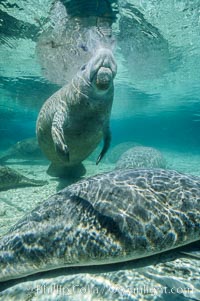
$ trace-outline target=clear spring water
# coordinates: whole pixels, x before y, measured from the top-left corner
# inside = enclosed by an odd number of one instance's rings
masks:
[[[118,65],[118,73],[115,83],[115,97],[111,120],[111,124],[113,135],[112,145],[128,140],[133,140],[145,145],[175,149],[179,151],[188,150],[198,151],[200,144],[199,135],[200,117],[199,90],[200,74],[199,9],[200,1],[144,1],[130,1],[129,5],[123,1],[119,1],[121,18],[114,34],[117,38],[121,30],[121,35],[117,39],[115,49]],[[0,48],[0,90],[1,94],[0,105],[0,134],[1,148],[5,149],[17,141],[35,135],[35,123],[39,109],[44,100],[60,87],[46,79],[43,75],[42,69],[35,51],[36,44],[41,32],[46,28],[49,21],[48,14],[51,7],[51,1],[27,0],[29,1],[1,1],[0,6],[0,37],[1,41]],[[127,26],[127,22],[131,27]]]
[[[145,146],[152,146],[162,151],[169,159],[169,166],[189,173],[200,174],[199,166],[200,160],[200,71],[200,0],[118,0],[117,20],[112,28],[115,41],[114,51],[118,65],[118,72],[115,82],[115,96],[111,119],[112,139],[112,146],[128,141],[133,141]],[[39,110],[44,101],[58,89],[63,81],[62,69],[57,70],[45,68],[38,56],[38,46],[41,35],[51,26],[55,29],[54,36],[64,25],[62,11],[53,21],[50,12],[54,0],[21,0],[15,1],[7,0],[1,0],[0,5],[0,149],[2,153],[18,141],[35,136],[35,124]],[[2,202],[9,198],[13,203],[23,195],[23,191],[15,192],[1,193]],[[9,211],[10,224],[21,216],[14,205],[15,211]],[[23,165],[23,173],[31,174],[31,165]],[[35,205],[34,201],[32,205],[22,206],[27,211]],[[72,76],[73,68],[72,64],[69,75]],[[55,76],[54,71],[60,74]],[[20,165],[14,164],[20,169]]]

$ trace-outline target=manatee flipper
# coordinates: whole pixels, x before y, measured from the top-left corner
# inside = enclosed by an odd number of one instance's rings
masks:
[[[47,174],[54,177],[67,178],[78,178],[82,176],[86,173],[86,170],[83,164],[82,163],[75,165],[71,166],[67,166],[59,165],[55,163],[51,163],[49,167],[48,166]]]
[[[66,123],[66,118],[63,112],[57,111],[59,112],[56,112],[53,119],[51,131],[52,137],[55,147],[55,149],[62,161],[63,160],[65,162],[69,162],[69,150],[67,145],[65,141],[63,127],[64,129],[64,123]]]
[[[104,131],[103,135],[104,143],[103,148],[99,156],[98,157],[97,162],[96,160],[96,164],[97,166],[106,153],[110,145],[111,139],[111,132],[109,126],[105,128]]]

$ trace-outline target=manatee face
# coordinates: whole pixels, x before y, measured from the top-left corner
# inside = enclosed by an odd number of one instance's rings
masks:
[[[112,52],[108,49],[104,48],[100,48],[102,49],[98,49],[96,53],[89,62],[89,63],[82,68],[86,69],[84,71],[87,77],[87,79],[95,89],[99,91],[103,91],[108,90],[111,85],[112,87],[114,77],[115,77],[117,70],[117,66],[114,59]]]

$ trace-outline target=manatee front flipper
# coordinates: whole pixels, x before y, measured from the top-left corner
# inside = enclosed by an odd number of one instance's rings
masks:
[[[51,132],[53,141],[55,146],[55,149],[59,156],[62,161],[67,162],[69,161],[69,150],[67,145],[65,141],[63,129],[64,123],[66,123],[66,118],[63,112],[57,111],[59,112],[55,113],[52,124]]]
[[[104,143],[103,148],[99,156],[98,157],[97,162],[96,160],[96,164],[97,166],[106,153],[110,145],[111,139],[111,134],[109,126],[105,128],[104,131]]]

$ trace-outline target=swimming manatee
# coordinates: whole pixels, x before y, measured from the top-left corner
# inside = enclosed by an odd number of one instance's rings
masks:
[[[44,104],[39,114],[37,121],[37,134],[39,145],[46,156],[52,163],[48,170],[48,174],[55,176],[81,176],[85,171],[81,162],[89,156],[91,152],[95,149],[102,139],[104,140],[103,148],[97,160],[97,165],[108,150],[110,144],[111,136],[109,125],[110,115],[113,101],[114,91],[113,80],[117,71],[117,67],[112,52],[108,49],[101,47],[85,66],[84,65],[71,82],[52,95]]]

